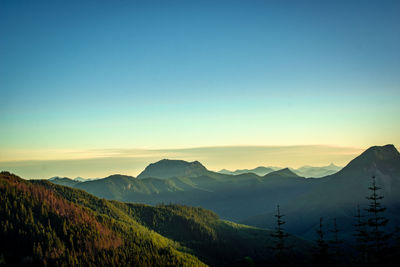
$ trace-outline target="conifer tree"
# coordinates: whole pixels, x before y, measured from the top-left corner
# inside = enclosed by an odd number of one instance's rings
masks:
[[[317,231],[316,230],[318,237],[317,242],[318,248],[319,246],[320,251],[327,251],[328,246],[326,242],[325,241],[324,237],[325,235],[323,229],[323,219],[324,218],[320,217],[319,227]]]
[[[388,219],[387,219],[381,215],[386,209],[380,202],[384,197],[378,194],[378,192],[381,188],[376,185],[376,180],[375,176],[372,176],[372,184],[369,188],[373,193],[366,199],[370,200],[369,208],[365,210],[370,213],[370,217],[367,222],[370,229],[369,238],[370,244],[377,254],[386,247],[389,236],[385,234],[384,228],[388,222]]]
[[[384,228],[388,222],[388,219],[382,216],[382,214],[386,209],[380,202],[384,197],[377,192],[382,188],[377,186],[375,176],[372,176],[372,185],[368,188],[372,193],[367,198],[370,202],[369,207],[365,210],[371,215],[367,221],[367,225],[369,229],[368,238],[369,250],[371,250],[369,261],[371,265],[381,266],[385,261],[384,253],[387,252],[389,235],[385,234]]]
[[[317,249],[315,255],[315,266],[328,266],[330,265],[329,248],[328,244],[325,240],[325,234],[323,228],[323,219],[321,216],[319,223],[319,227],[316,231],[318,238],[316,241],[317,245]]]
[[[275,247],[272,248],[276,251],[276,255],[277,261],[279,265],[284,265],[283,261],[284,261],[283,255],[284,253],[289,247],[285,244],[285,240],[288,236],[289,235],[283,231],[282,225],[286,223],[281,219],[285,216],[280,213],[280,207],[281,206],[277,205],[277,212],[274,216],[276,217],[276,225],[275,232],[271,235],[276,239],[275,243]]]

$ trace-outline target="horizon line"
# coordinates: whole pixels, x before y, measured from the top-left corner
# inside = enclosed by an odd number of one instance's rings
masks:
[[[57,149],[50,148],[38,149],[6,149],[2,151],[18,151],[32,153],[57,153],[59,156],[48,158],[39,159],[36,157],[5,160],[0,159],[0,162],[4,163],[13,162],[27,162],[50,161],[86,160],[104,158],[104,159],[111,158],[137,158],[141,156],[147,157],[152,155],[136,155],[136,156],[124,154],[130,152],[158,152],[181,151],[209,149],[228,148],[304,148],[319,147],[345,149],[364,150],[377,145],[363,147],[347,146],[343,145],[321,144],[311,144],[307,145],[304,144],[300,145],[227,145],[205,146],[182,147],[172,148],[134,148],[136,147],[128,148],[100,148],[78,149],[65,149],[61,148]],[[67,156],[61,157],[59,153],[66,155],[76,154],[76,157],[69,157]],[[84,156],[83,154],[93,153],[98,151],[99,155],[88,155]],[[113,151],[117,154],[113,155],[109,153]],[[100,152],[107,153],[107,155],[100,155],[102,153]],[[77,155],[82,154],[82,156]],[[397,146],[393,144],[397,148]]]

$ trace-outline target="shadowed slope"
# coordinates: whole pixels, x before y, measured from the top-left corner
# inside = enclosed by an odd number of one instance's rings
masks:
[[[371,182],[371,177],[375,175],[378,186],[382,187],[380,193],[385,197],[382,201],[383,205],[387,206],[386,216],[391,220],[389,228],[400,223],[400,155],[393,145],[380,146],[372,147],[368,149],[337,173],[323,178],[315,179],[314,185],[310,191],[296,198],[293,202],[282,205],[288,215],[287,218],[287,229],[291,232],[312,238],[319,217],[324,217],[329,220],[330,219],[337,218],[343,229],[345,235],[351,235],[353,217],[357,204],[365,208],[369,201],[365,198],[370,194],[369,189]],[[271,212],[242,221],[248,224],[264,227],[268,227],[275,223],[271,220],[272,212]]]

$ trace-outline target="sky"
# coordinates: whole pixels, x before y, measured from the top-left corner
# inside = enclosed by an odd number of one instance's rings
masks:
[[[363,149],[344,147],[336,147],[316,145],[308,145],[304,146],[230,146],[206,147],[179,149],[111,149],[77,150],[66,150],[61,152],[57,150],[49,150],[41,154],[34,154],[34,157],[40,160],[19,160],[0,162],[0,169],[6,170],[28,179],[42,179],[56,176],[73,178],[77,177],[90,178],[102,178],[114,174],[130,175],[135,177],[150,164],[165,158],[190,161],[200,161],[208,170],[218,171],[222,168],[232,170],[250,168],[261,166],[285,168],[284,167],[298,168],[304,165],[325,166],[331,163],[340,166],[344,166],[351,160],[363,152]]]
[[[108,1],[15,1],[1,0],[0,6],[0,162],[91,159],[101,157],[103,150],[161,150],[222,147],[307,146],[341,147],[363,149],[373,145],[400,144],[400,18],[400,1]],[[305,155],[302,163],[297,160],[291,164],[324,164]],[[243,160],[239,165],[255,165]],[[261,158],[267,164],[270,158]]]

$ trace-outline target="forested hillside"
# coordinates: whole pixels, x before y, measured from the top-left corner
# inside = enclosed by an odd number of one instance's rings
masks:
[[[200,208],[177,205],[160,205],[155,207],[139,204],[129,204],[101,199],[80,190],[54,184],[44,180],[28,181],[3,171],[0,175],[0,215],[1,219],[0,230],[0,260],[8,265],[52,265],[69,266],[80,265],[95,266],[102,265],[119,266],[123,265],[140,266],[174,266],[229,265],[251,263],[258,265],[274,262],[275,254],[273,249],[274,243],[271,231],[236,224],[219,219],[215,213]],[[294,263],[302,264],[310,257],[311,243],[291,236],[288,240],[294,249],[290,252]]]
[[[2,204],[0,208],[0,252],[3,263],[14,265],[30,265],[34,264],[43,265],[71,266],[75,265],[94,266],[105,265],[118,266],[125,265],[138,266],[183,265],[205,265],[189,253],[181,252],[178,244],[151,231],[132,220],[128,223],[122,220],[117,220],[96,210],[106,209],[107,204],[96,198],[86,199],[88,201],[97,201],[96,209],[92,209],[72,202],[62,196],[58,191],[65,190],[67,194],[81,202],[86,200],[78,198],[81,191],[68,189],[60,186],[48,186],[23,180],[11,174],[2,172],[0,176],[0,200]]]

